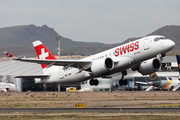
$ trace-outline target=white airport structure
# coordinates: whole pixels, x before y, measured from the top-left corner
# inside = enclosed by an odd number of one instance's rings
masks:
[[[14,78],[14,76],[18,75],[43,74],[43,72],[41,67],[39,64],[33,63],[22,62],[10,60],[8,61],[0,61],[0,82],[13,83],[17,85],[18,88],[19,86],[20,92],[25,91],[45,91],[43,90],[52,91],[57,91],[57,84],[35,84],[34,80],[31,78],[24,79],[22,78]],[[71,84],[61,85],[61,91],[66,91],[66,87],[76,87],[78,91],[79,90],[81,89],[85,91],[87,90],[100,91],[113,91],[119,89],[117,88],[122,88],[125,86],[119,86],[117,81],[121,78],[120,73],[110,77],[100,78],[99,79],[99,85],[97,86],[91,86],[89,85],[89,81],[86,81],[82,83],[75,83]],[[167,56],[163,58],[162,63],[162,67],[159,73],[161,73],[161,71],[167,71],[169,78],[171,76],[178,79],[179,74],[178,69],[177,61],[175,56]],[[131,79],[125,89],[130,89],[130,90],[138,88],[138,85],[134,82],[136,78],[136,75],[132,75],[131,78],[127,77],[129,78],[127,79]],[[142,87],[141,85],[141,89],[146,88],[148,87],[144,85]],[[164,76],[163,74],[158,76],[165,77],[167,74],[165,75]],[[141,78],[139,77],[138,77],[139,79]]]

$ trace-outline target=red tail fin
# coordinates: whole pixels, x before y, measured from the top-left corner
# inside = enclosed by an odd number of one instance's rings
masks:
[[[37,55],[38,57],[38,59],[44,60],[48,59],[49,60],[56,60],[56,59],[53,55],[41,42],[42,41],[37,41],[33,42],[33,44]],[[41,65],[43,69],[46,68],[47,65],[41,64]]]
[[[4,52],[9,58],[13,57],[13,55],[5,51]]]

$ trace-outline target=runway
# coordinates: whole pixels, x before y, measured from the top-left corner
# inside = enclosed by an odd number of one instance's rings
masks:
[[[102,112],[180,112],[180,108],[0,108],[0,112],[28,112],[64,112],[68,111],[81,112],[92,112],[94,111],[99,112],[97,111]]]

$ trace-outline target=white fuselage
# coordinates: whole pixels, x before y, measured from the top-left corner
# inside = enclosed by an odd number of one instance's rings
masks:
[[[15,84],[9,83],[0,83],[0,89],[2,92],[6,91],[4,92],[9,91],[10,92],[19,91],[19,89]]]
[[[92,61],[91,65],[95,64],[99,63],[103,62],[106,58],[110,58],[114,61],[114,65],[113,69],[107,72],[107,74],[113,74],[119,72],[121,72],[134,66],[144,61],[152,58],[159,54],[168,52],[170,50],[174,47],[174,42],[168,39],[164,39],[155,41],[155,37],[161,37],[163,36],[148,36],[150,37],[146,37],[121,45],[105,51],[88,57],[81,60],[86,61]],[[51,75],[49,79],[35,79],[36,83],[64,83],[75,82],[79,82],[90,79],[92,77],[91,72],[82,70],[81,72],[78,72],[82,69],[73,68],[75,67],[70,67],[66,69],[63,69],[63,67],[55,66],[53,66],[49,68],[44,68],[47,69],[47,73]],[[95,74],[94,77],[98,77],[102,75],[100,74]],[[101,69],[98,70],[101,71]]]
[[[160,85],[154,87],[157,87],[163,89],[170,89],[175,87],[180,84],[180,81],[178,80],[162,80],[160,84]]]

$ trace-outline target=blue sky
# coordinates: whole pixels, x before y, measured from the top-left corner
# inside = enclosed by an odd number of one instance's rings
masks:
[[[108,44],[115,43],[119,43],[129,38],[136,37],[141,37],[146,35],[164,26],[169,25],[180,25],[180,6],[180,0],[28,0],[14,0],[16,1],[8,0],[0,0],[0,28],[13,26],[20,25],[26,25],[33,24],[37,26],[41,26],[45,24],[53,29],[57,32],[64,37],[69,38],[76,41],[97,42],[108,43]]]

